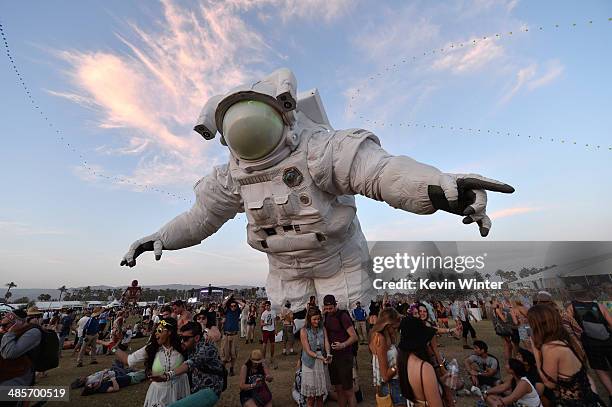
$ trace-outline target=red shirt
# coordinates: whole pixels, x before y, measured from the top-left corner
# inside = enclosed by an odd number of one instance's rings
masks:
[[[335,342],[344,342],[349,339],[348,329],[353,326],[348,312],[344,310],[338,310],[333,314],[326,314],[324,325],[327,332],[328,338],[330,345]],[[335,350],[331,350],[332,355],[337,356],[352,356],[352,347],[349,346],[342,349]]]

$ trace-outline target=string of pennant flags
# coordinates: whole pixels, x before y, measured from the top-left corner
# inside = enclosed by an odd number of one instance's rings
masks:
[[[51,121],[35,99],[16,63],[9,45],[4,25],[0,22],[0,35],[2,39],[6,55],[28,100],[40,117],[55,134],[58,142],[65,146],[67,150],[78,156],[81,165],[92,175],[118,184],[129,184],[147,191],[163,194],[175,199],[191,202],[190,198],[156,187],[140,183],[124,177],[108,175],[96,169],[88,162],[83,154],[65,137],[63,132]],[[594,25],[593,19],[586,22],[567,24],[556,24],[549,26],[538,26],[533,28],[523,27],[516,31],[510,31],[477,38],[468,41],[450,44],[445,47],[436,48],[418,55],[404,58],[399,62],[386,66],[381,70],[368,76],[366,86],[373,81],[401,68],[401,66],[429,56],[441,54],[470,46],[475,46],[484,41],[491,41],[514,37],[518,34],[530,32],[539,32],[549,29],[557,29],[565,27],[574,28],[580,25]],[[597,150],[605,150],[612,151],[612,146],[604,146],[561,138],[523,135],[519,133],[489,129],[463,127],[445,124],[428,124],[409,122],[394,123],[396,127],[408,127],[441,129],[478,135],[493,135],[519,137],[535,141],[542,141],[580,146]],[[364,121],[375,126],[388,127],[393,127],[393,123],[379,121],[367,119],[364,115],[356,111],[355,104],[363,87],[355,89],[349,100],[348,111],[355,116]],[[612,16],[606,20],[612,25]]]
[[[63,131],[56,126],[54,124],[35,99],[30,88],[27,84],[13,57],[8,41],[5,30],[4,25],[0,22],[0,35],[2,39],[6,55],[8,58],[11,66],[17,77],[19,83],[24,90],[27,99],[43,121],[47,124],[50,130],[55,133],[58,142],[67,148],[67,150],[78,156],[81,166],[87,170],[93,176],[104,179],[114,183],[123,184],[129,184],[147,191],[163,194],[169,197],[187,202],[191,202],[191,200],[181,195],[156,187],[136,182],[130,179],[124,177],[108,175],[96,169],[89,163],[85,157],[64,135]]]
[[[607,147],[597,144],[580,142],[575,140],[560,138],[527,135],[519,133],[494,129],[463,127],[454,125],[432,124],[427,124],[411,122],[396,122],[394,127],[432,129],[443,129],[463,133],[469,133],[475,135],[489,135],[513,137],[522,137],[529,140],[555,143],[556,142],[563,144],[581,146],[597,150],[607,149],[612,152],[612,147]],[[376,127],[393,127],[394,123],[387,123],[380,121],[376,121],[368,119],[360,115],[359,118]]]
[[[364,114],[357,111],[355,104],[359,98],[361,91],[372,82],[400,69],[402,65],[417,61],[423,58],[436,55],[470,46],[475,46],[484,41],[491,41],[516,36],[516,34],[532,32],[541,32],[546,29],[573,28],[580,26],[590,26],[595,23],[592,19],[585,22],[561,25],[557,24],[549,26],[538,26],[534,28],[524,27],[516,31],[509,31],[505,33],[497,33],[493,35],[481,37],[464,42],[452,43],[445,47],[436,48],[411,57],[403,58],[400,62],[385,66],[378,72],[369,75],[365,86],[355,89],[349,100],[348,112],[354,116],[373,126],[384,127],[404,127],[425,128],[442,129],[479,135],[481,134],[518,137],[534,141],[542,141],[586,147],[595,150],[605,150],[612,151],[612,146],[604,146],[594,143],[589,143],[557,137],[549,137],[525,135],[520,133],[490,129],[474,128],[440,124],[430,124],[403,122],[392,123],[368,119]],[[606,22],[612,24],[612,16]]]

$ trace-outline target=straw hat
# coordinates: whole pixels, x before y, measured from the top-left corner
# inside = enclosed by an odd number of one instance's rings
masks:
[[[36,316],[40,316],[44,313],[41,311],[40,311],[38,307],[34,306],[27,308],[27,316],[30,317]]]
[[[259,349],[255,349],[251,352],[250,357],[251,362],[258,364],[263,362],[263,355],[261,350]]]

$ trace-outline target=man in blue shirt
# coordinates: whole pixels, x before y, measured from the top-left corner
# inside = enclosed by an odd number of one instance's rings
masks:
[[[96,308],[92,313],[91,317],[83,329],[84,340],[78,355],[77,360],[77,367],[83,367],[82,360],[84,355],[87,348],[91,348],[91,352],[90,354],[91,360],[91,364],[97,364],[96,357],[96,346],[100,327],[99,322],[99,317],[101,313],[101,308]]]
[[[245,303],[241,303],[232,297],[229,297],[225,304],[225,321],[223,325],[223,335],[221,345],[221,359],[224,364],[230,363],[229,373],[230,377],[234,375],[234,367],[237,356],[237,343],[239,339],[238,335],[240,330],[240,320],[242,309]]]
[[[356,305],[352,312],[352,316],[355,323],[355,329],[357,333],[359,340],[360,344],[364,345],[368,345],[368,337],[367,333],[366,324],[367,315],[365,309],[362,308],[360,303],[358,300],[355,305]]]

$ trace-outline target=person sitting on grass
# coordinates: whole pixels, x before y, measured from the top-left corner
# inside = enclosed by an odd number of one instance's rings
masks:
[[[488,346],[484,341],[476,340],[473,345],[474,353],[464,360],[464,365],[470,376],[472,384],[473,385],[471,391],[478,394],[481,386],[489,386],[491,387],[497,385],[501,378],[500,375],[499,362],[495,356],[488,354]]]
[[[243,407],[272,407],[272,394],[266,382],[271,382],[273,378],[269,370],[265,365],[262,350],[256,349],[251,352],[250,357],[241,368],[240,373],[239,385],[240,391],[240,402]]]
[[[517,359],[511,358],[506,368],[510,375],[509,379],[498,385],[488,390],[484,390],[483,397],[489,407],[498,407],[518,405],[526,407],[542,407],[541,401],[535,386],[527,377],[527,372],[523,363]]]

